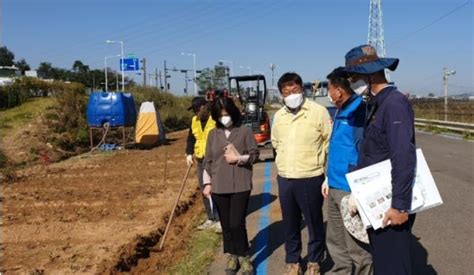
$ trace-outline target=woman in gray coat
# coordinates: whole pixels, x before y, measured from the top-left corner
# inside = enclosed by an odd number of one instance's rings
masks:
[[[212,117],[216,122],[216,128],[211,131],[208,137],[204,162],[205,169],[204,176],[204,187],[203,192],[205,196],[211,197],[214,204],[218,211],[223,232],[224,250],[229,256],[225,274],[236,274],[240,267],[241,273],[246,275],[254,273],[248,252],[249,247],[245,219],[252,186],[252,165],[259,158],[259,153],[253,133],[249,128],[241,125],[241,112],[235,105],[231,98],[225,97],[219,97],[213,104],[211,112]]]

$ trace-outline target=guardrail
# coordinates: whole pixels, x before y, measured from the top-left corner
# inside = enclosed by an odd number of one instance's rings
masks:
[[[454,132],[463,133],[474,134],[474,124],[468,123],[454,122],[450,121],[434,120],[427,119],[415,118],[415,125],[417,126],[421,126],[430,127],[428,126],[449,130]]]

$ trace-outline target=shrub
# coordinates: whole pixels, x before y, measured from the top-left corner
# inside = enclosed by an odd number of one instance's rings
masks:
[[[84,150],[83,148],[87,147],[89,143],[87,131],[86,115],[87,99],[86,93],[83,85],[78,83],[69,83],[57,82],[53,82],[54,87],[53,91],[53,95],[56,101],[55,107],[48,109],[44,117],[51,134],[48,138],[48,141],[64,150],[75,152],[79,152]]]
[[[138,110],[141,103],[145,101],[153,101],[160,114],[167,131],[175,131],[185,129],[190,126],[192,116],[193,116],[192,112],[187,110],[191,103],[191,97],[178,97],[171,94],[162,92],[158,89],[154,88],[140,87],[133,87],[131,90]]]
[[[54,90],[57,84],[51,83],[40,79],[28,77],[22,77],[15,80],[13,84],[0,87],[0,109],[6,109],[21,105],[25,102],[31,97],[46,96]]]

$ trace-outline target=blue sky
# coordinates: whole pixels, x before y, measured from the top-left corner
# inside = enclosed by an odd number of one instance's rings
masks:
[[[181,52],[195,52],[198,69],[214,66],[221,59],[233,61],[234,74],[247,74],[249,65],[253,72],[264,72],[270,82],[271,72],[268,67],[269,62],[278,65],[275,72],[277,77],[287,71],[296,71],[307,81],[324,78],[332,69],[344,63],[344,55],[350,48],[367,42],[369,0],[282,1],[254,0],[227,1],[201,0],[148,1],[136,0],[1,0],[1,43],[14,52],[17,59],[24,58],[35,69],[41,61],[47,61],[58,67],[69,68],[77,58],[93,68],[103,68],[103,57],[120,53],[120,46],[116,44],[106,44],[105,39],[124,40],[125,54],[134,52],[139,58],[146,57],[149,72],[163,68],[163,62],[166,58],[169,67],[192,69],[193,65],[192,57],[182,56]],[[420,94],[434,93],[442,95],[442,68],[446,66],[457,71],[456,75],[450,78],[450,93],[474,92],[473,45],[473,0],[383,0],[383,7],[387,56],[400,58],[400,65],[391,77],[402,91]],[[184,77],[182,73],[172,73],[171,88],[177,94],[181,94],[184,86]],[[112,68],[118,69],[118,60],[110,63]]]

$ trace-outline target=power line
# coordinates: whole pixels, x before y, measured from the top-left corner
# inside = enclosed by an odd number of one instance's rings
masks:
[[[159,52],[163,52],[164,50],[181,46],[181,47],[185,44],[213,33],[236,27],[241,26],[242,22],[247,22],[250,20],[246,17],[252,17],[248,9],[240,9],[236,12],[234,7],[229,9],[228,5],[223,11],[219,11],[219,14],[206,16],[206,18],[210,20],[193,21],[189,29],[185,29],[184,31],[178,31],[170,30],[171,34],[168,36],[160,36],[164,41],[163,43],[159,43],[160,40],[155,40],[153,44],[158,46],[153,47],[147,46],[145,51],[144,45],[143,47],[134,49],[143,56]],[[257,19],[261,19],[272,12],[275,7],[282,3],[274,2],[269,7],[264,4],[260,6],[249,6],[250,9],[265,8],[265,12],[259,14]],[[227,12],[230,12],[229,16],[231,15],[240,20],[235,21],[233,25],[228,25],[224,24],[220,25],[216,25],[215,17],[229,18],[225,16]],[[174,39],[175,37],[179,38],[188,37],[178,41]],[[210,23],[213,25],[206,28],[206,23]],[[198,32],[196,28],[202,29],[205,31]],[[99,64],[97,61],[92,64]],[[147,43],[141,43],[145,44],[151,45]],[[255,20],[251,21],[255,23]]]
[[[447,86],[455,88],[462,89],[474,90],[474,87],[472,86],[466,86],[460,85],[450,84]]]
[[[141,38],[139,37],[151,38],[155,36],[159,36],[158,41],[153,41],[154,44],[159,44],[160,39],[169,43],[172,39],[173,35],[183,35],[186,33],[196,33],[195,27],[204,28],[206,23],[210,23],[215,24],[216,22],[215,18],[220,17],[227,13],[236,14],[235,9],[232,5],[219,6],[211,6],[211,8],[208,6],[204,9],[199,10],[199,13],[195,14],[193,9],[190,11],[190,15],[197,16],[197,20],[189,20],[187,16],[179,16],[172,21],[164,22],[165,24],[159,26],[159,28],[145,29],[142,32],[134,33],[128,36],[120,36],[125,40],[129,41],[134,38]],[[104,47],[99,43],[96,42],[94,47],[86,47],[77,52],[82,52]],[[185,29],[183,33],[177,30],[183,29],[182,25],[177,24],[181,21],[191,23],[184,25]],[[90,62],[91,65],[99,65],[100,61]],[[57,55],[57,57],[67,57],[67,52],[61,55]],[[135,52],[141,50],[136,48],[132,50]],[[165,34],[170,31],[170,36]],[[130,49],[130,46],[126,48]],[[127,43],[129,46],[130,42]]]
[[[76,54],[84,52],[89,52],[101,48],[105,50],[107,46],[101,42],[108,38],[116,38],[123,41],[135,37],[138,32],[133,30],[136,26],[143,32],[147,32],[150,30],[144,26],[142,21],[121,29],[120,30],[118,35],[117,32],[112,32],[108,31],[108,34],[94,35],[94,39],[81,39],[81,41],[68,47],[69,50],[74,49]],[[169,25],[172,26],[186,20],[190,16],[195,15],[196,10],[194,8],[190,8],[179,14],[171,13],[173,16],[168,18],[166,17],[157,17],[161,19],[147,25],[152,26],[156,27],[151,28],[154,33],[158,33]],[[47,54],[43,54],[50,59],[60,59],[68,56],[70,51],[65,53],[51,55],[53,51],[49,50]],[[201,13],[207,13],[209,10],[209,6],[205,6],[197,12]],[[129,31],[123,32],[124,29]],[[160,28],[156,28],[157,25]]]
[[[238,18],[243,20],[239,20],[230,25],[219,25],[212,29],[210,28],[205,31],[198,33],[194,33],[194,35],[190,35],[188,39],[183,40],[175,42],[176,41],[167,41],[171,43],[164,43],[159,46],[161,47],[150,48],[152,49],[142,53],[150,54],[160,52],[162,52],[167,49],[175,47],[179,44],[181,46],[185,44],[201,38],[216,32],[230,29],[241,26],[243,22],[248,22],[248,19],[243,16]],[[270,8],[267,7],[265,11],[259,14],[259,17],[252,21],[253,22],[263,19],[274,11],[278,5],[280,5],[285,2],[276,2],[275,0]],[[248,15],[248,12],[242,10],[243,15]]]
[[[430,23],[398,39],[393,42],[389,43],[392,47],[397,44],[406,39],[430,27],[442,20],[471,3],[472,3],[472,0],[469,0],[456,7],[450,11],[437,18]]]
[[[194,10],[190,8],[186,10],[181,10],[181,13],[169,13],[168,16],[158,16],[154,15],[152,16],[148,16],[137,22],[129,24],[124,27],[120,27],[120,32],[126,31],[125,33],[133,32],[131,31],[136,28],[143,29],[144,23],[151,22],[150,24],[159,24],[163,21],[164,22],[172,21],[176,19],[180,20],[189,14],[192,14]],[[77,49],[86,50],[89,49],[85,46],[93,46],[98,44],[98,42],[108,38],[113,38],[113,40],[122,40],[121,34],[117,34],[117,32],[112,32],[109,30],[100,34],[94,34],[87,37],[83,37],[79,40],[71,43],[70,47],[67,49]],[[46,54],[51,53],[51,48],[42,52],[38,52],[41,54]]]
[[[173,21],[168,21],[163,24],[156,26],[158,28],[150,28],[152,29],[142,28],[142,32],[135,32],[129,35],[124,37],[124,39],[131,39],[144,37],[149,39],[155,37],[169,38],[165,34],[167,32],[176,33],[176,29],[180,29],[190,27],[203,27],[202,23],[203,19],[216,24],[216,16],[210,16],[208,14],[229,12],[236,11],[232,5],[218,6],[205,6],[205,9],[198,12],[195,11],[190,13],[189,16],[177,18],[179,20]],[[189,20],[190,17],[197,18],[193,20]],[[185,24],[178,24],[182,22]],[[169,27],[176,27],[174,29]],[[234,5],[238,5],[235,2]]]

